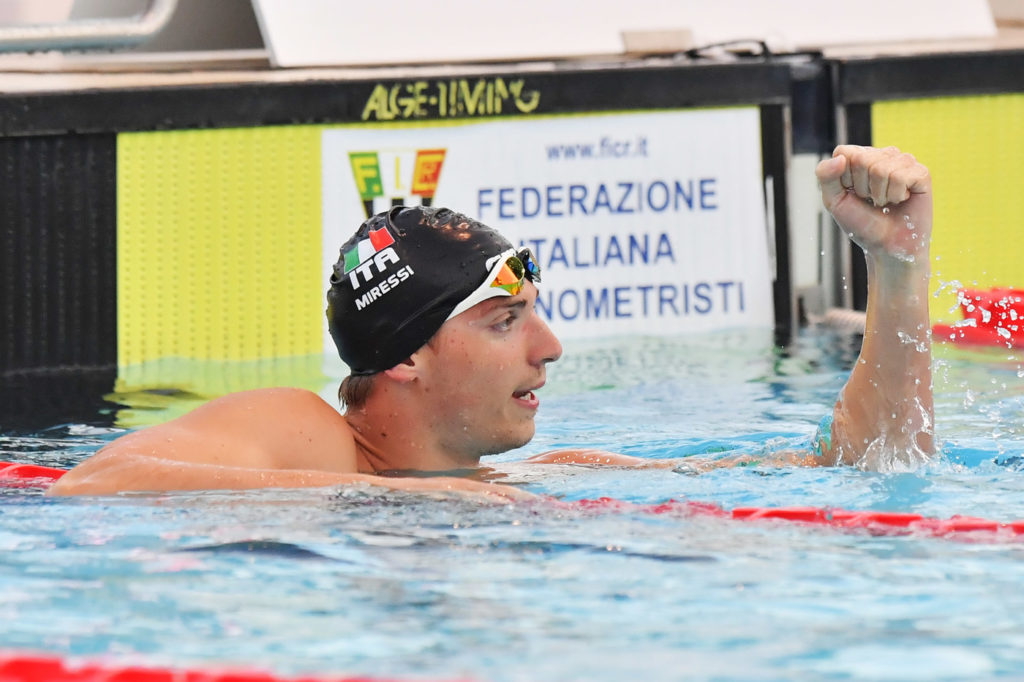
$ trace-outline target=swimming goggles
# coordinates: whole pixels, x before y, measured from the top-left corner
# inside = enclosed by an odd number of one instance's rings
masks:
[[[486,264],[489,270],[488,276],[480,286],[472,292],[456,306],[446,319],[450,319],[479,303],[494,297],[505,295],[515,297],[522,289],[526,280],[536,283],[540,283],[540,268],[529,248],[523,248],[518,251],[511,249],[489,259]]]

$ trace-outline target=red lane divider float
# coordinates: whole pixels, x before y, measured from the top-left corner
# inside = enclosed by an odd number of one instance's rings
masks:
[[[587,510],[635,512],[658,514],[674,514],[690,516],[712,516],[746,521],[779,520],[846,529],[861,529],[880,534],[904,534],[914,532],[937,536],[983,531],[1013,536],[1024,535],[1024,520],[1003,523],[976,517],[954,516],[948,519],[931,518],[911,513],[860,511],[814,507],[785,507],[781,508],[741,507],[728,511],[713,503],[694,501],[671,501],[655,504],[637,504],[613,498],[604,497],[596,499],[586,499],[564,504],[568,507]],[[35,465],[0,462],[0,486],[15,487],[47,487],[63,475],[65,470]]]
[[[277,677],[263,672],[238,670],[230,671],[211,671],[170,669],[136,666],[109,666],[92,663],[73,664],[53,656],[40,656],[0,652],[0,682],[401,682],[397,679],[360,676],[348,677]]]
[[[1024,534],[1024,520],[1003,523],[982,518],[956,515],[947,519],[932,518],[912,513],[843,510],[817,507],[738,507],[728,511],[712,503],[703,502],[673,501],[649,505],[635,504],[612,498],[600,498],[592,500],[581,500],[574,505],[584,509],[661,514],[675,514],[685,516],[709,516],[747,521],[778,520],[843,529],[864,530],[879,535],[921,534],[935,536],[953,536],[965,533],[989,532],[999,537],[1014,537]]]
[[[35,465],[4,462],[0,462],[0,485],[8,487],[47,487],[65,474],[66,470],[55,468]]]
[[[958,344],[1002,346],[1020,348],[1024,347],[1024,290],[1009,288],[993,288],[988,290],[964,289],[958,292],[958,297],[963,319],[953,325],[937,324],[933,326],[933,338],[939,341],[951,341]]]

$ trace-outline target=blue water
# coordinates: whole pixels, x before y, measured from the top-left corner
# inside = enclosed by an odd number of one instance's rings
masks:
[[[1024,540],[978,537],[883,536],[782,522],[740,522],[710,517],[569,508],[543,502],[500,507],[439,495],[427,497],[368,489],[189,493],[73,499],[47,499],[36,491],[0,489],[0,649],[163,665],[253,667],[281,674],[350,674],[492,681],[574,680],[1019,679],[1024,672]],[[723,456],[807,447],[819,418],[828,412],[855,356],[856,340],[810,331],[783,353],[763,334],[721,334],[679,339],[624,339],[567,344],[565,360],[553,366],[543,392],[537,439],[526,448],[486,460],[505,480],[565,500],[610,496],[639,503],[679,499],[711,501],[724,507],[808,505],[914,512],[930,516],[973,515],[1004,521],[1024,519],[1024,381],[1020,358],[1009,351],[936,347],[936,417],[945,457],[922,472],[895,474],[761,466],[688,473],[520,464],[523,456],[565,445],[588,445],[649,457]],[[210,391],[184,380],[179,387],[121,386],[108,398],[117,420],[101,415],[30,432],[2,423],[0,459],[60,465],[76,462],[130,426],[159,421],[212,396]],[[318,390],[330,397],[337,380],[328,376]]]

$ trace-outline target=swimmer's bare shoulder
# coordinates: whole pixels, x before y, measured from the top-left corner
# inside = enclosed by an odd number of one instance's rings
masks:
[[[106,494],[129,490],[169,490],[327,485],[338,481],[330,474],[353,474],[357,472],[356,447],[352,431],[344,417],[317,395],[307,390],[288,388],[268,388],[241,392],[219,397],[172,421],[121,436],[64,476],[51,490],[52,494]]]
[[[311,391],[289,388],[272,388],[235,393],[214,400],[172,421],[122,436],[64,475],[48,492],[53,495],[109,495],[128,491],[151,492],[182,490],[235,490],[265,488],[292,488],[364,485],[428,494],[445,493],[496,504],[535,498],[533,494],[514,487],[452,477],[410,478],[386,478],[358,471],[357,450],[353,431],[342,415]]]

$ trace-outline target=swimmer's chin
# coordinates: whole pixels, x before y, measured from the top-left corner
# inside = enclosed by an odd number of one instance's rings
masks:
[[[500,442],[494,444],[481,453],[482,456],[496,455],[525,446],[533,439],[536,430],[532,419],[531,418],[528,429],[522,429],[523,433],[514,434],[510,434],[508,438]]]

